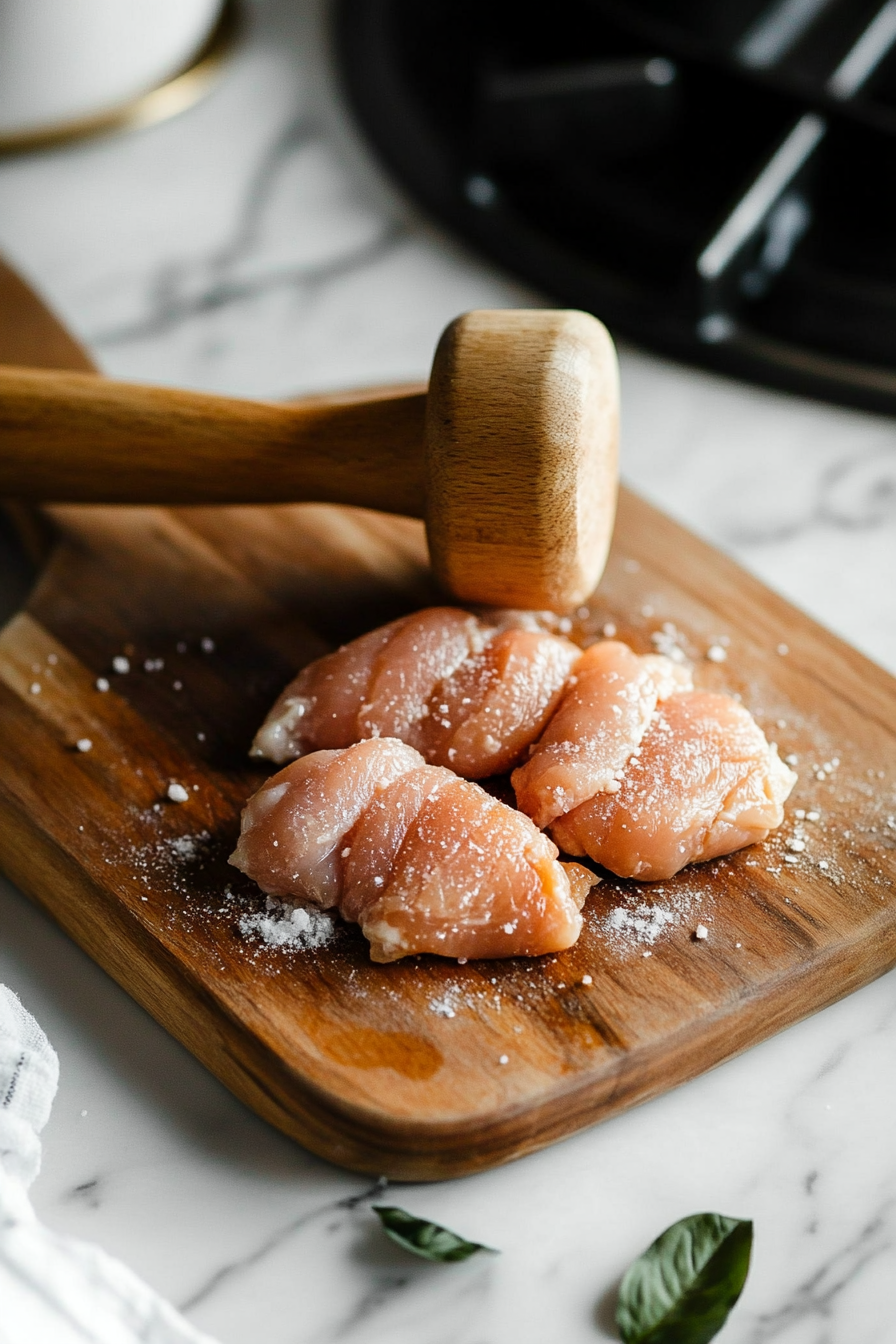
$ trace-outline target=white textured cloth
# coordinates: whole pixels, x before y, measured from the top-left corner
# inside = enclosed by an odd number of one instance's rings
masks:
[[[131,1271],[96,1246],[54,1233],[37,1221],[26,1190],[39,1171],[41,1148],[39,1135],[48,1118],[58,1082],[58,1058],[43,1032],[12,991],[0,984],[0,1344],[154,1344],[214,1344],[208,1336],[200,1334]]]

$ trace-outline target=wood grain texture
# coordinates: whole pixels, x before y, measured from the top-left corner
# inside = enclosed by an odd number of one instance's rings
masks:
[[[425,506],[423,438],[426,388],[372,389],[366,392],[305,398],[292,404],[265,403],[110,380],[91,373],[0,366],[0,497],[56,502],[202,504],[316,501],[354,504],[422,517]]]
[[[698,681],[739,692],[783,750],[798,754],[800,777],[782,833],[760,846],[653,887],[609,879],[591,896],[579,945],[556,958],[458,966],[430,957],[385,967],[372,965],[357,929],[314,952],[277,951],[247,941],[238,928],[240,913],[262,909],[262,898],[225,861],[236,836],[240,806],[263,776],[245,756],[254,728],[275,693],[297,665],[331,644],[430,598],[422,526],[406,520],[322,506],[239,510],[55,509],[60,541],[26,609],[0,634],[0,860],[5,870],[143,1005],[251,1107],[313,1150],[350,1168],[414,1179],[438,1178],[505,1162],[676,1085],[872,979],[896,961],[893,879],[896,872],[896,688],[892,679],[654,510],[624,492],[609,570],[573,634],[584,639],[609,620],[640,651],[665,621],[698,661]],[[637,924],[663,908],[676,918],[654,942],[607,922],[616,907]],[[785,861],[795,808],[820,810],[821,821],[806,825],[807,850]],[[731,638],[729,662],[712,666],[698,656],[723,633]],[[171,779],[187,786],[191,801],[179,806],[164,799]],[[116,677],[110,659],[128,649],[133,671]],[[820,781],[808,767],[841,762]],[[711,930],[706,944],[692,939],[697,921]]]
[[[559,611],[575,605],[592,592],[603,570],[613,529],[618,483],[618,374],[614,346],[603,324],[583,312],[539,310],[479,310],[457,318],[443,333],[433,363],[427,407],[427,528],[433,567],[444,587],[462,600]]]
[[[454,1175],[506,1162],[675,1086],[857,988],[896,963],[896,682],[647,504],[623,491],[611,557],[600,587],[577,618],[572,636],[589,639],[609,622],[640,652],[672,639],[696,660],[698,684],[739,693],[801,773],[782,830],[763,844],[653,886],[609,878],[591,895],[579,944],[562,956],[458,966],[432,957],[374,967],[358,930],[348,927],[333,945],[305,953],[267,949],[241,935],[240,915],[264,908],[258,891],[226,864],[244,800],[264,776],[246,754],[257,723],[293,670],[328,647],[435,598],[421,525],[405,518],[324,505],[269,508],[54,508],[44,520],[57,540],[25,610],[0,632],[0,866],[139,1002],[257,1112],[319,1154],[358,1170],[419,1180]],[[85,369],[89,360],[23,285],[0,316],[0,354],[15,360],[19,337],[52,358]],[[709,664],[701,655],[722,635],[731,639],[727,663]],[[173,805],[164,796],[172,779],[188,787],[189,802]],[[111,658],[124,652],[133,670],[116,676]],[[820,813],[818,822],[795,821],[797,810]],[[698,921],[710,930],[706,943],[692,938]],[[805,850],[786,847],[805,832]]]
[[[614,347],[603,325],[582,312],[476,311],[454,321],[439,344],[429,398],[424,387],[371,389],[274,404],[108,380],[91,371],[85,355],[54,322],[48,354],[76,366],[70,371],[0,364],[0,497],[26,502],[189,505],[318,502],[357,506],[425,518],[434,570],[446,591],[465,601],[563,609],[593,590],[604,564],[612,530],[617,484],[618,381]],[[22,353],[39,361],[40,310],[28,303],[28,290],[7,270],[0,277],[11,299],[10,322],[22,322]]]

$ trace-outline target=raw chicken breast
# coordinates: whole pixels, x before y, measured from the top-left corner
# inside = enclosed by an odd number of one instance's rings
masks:
[[[418,749],[431,764],[449,766],[465,778],[481,778],[511,769],[542,730],[558,704],[568,675],[582,654],[569,640],[534,628],[530,615],[507,612],[479,618],[457,608],[430,608],[376,630],[307,666],[281,695],[256,736],[251,752],[279,763],[320,748],[345,747],[365,738],[395,737]]]
[[[511,777],[518,805],[541,829],[595,795],[617,793],[629,758],[636,756],[658,702],[692,686],[689,670],[661,655],[637,656],[622,642],[605,641],[589,647],[579,661],[558,708],[528,760]]]
[[[491,958],[541,954],[565,949],[575,943],[583,923],[579,912],[596,875],[579,865],[558,863],[556,846],[525,817],[446,769],[428,766],[418,752],[394,739],[378,737],[343,750],[314,752],[280,771],[249,802],[243,814],[242,835],[231,861],[270,894],[308,899],[325,908],[336,904],[345,918],[359,923],[370,943],[372,959],[383,963],[425,951],[460,958]]]
[[[272,777],[250,799],[243,811],[240,838],[230,862],[256,880],[266,893],[277,896],[303,895],[324,909],[337,905],[342,895],[342,841],[378,791],[409,770],[421,764],[419,753],[392,738],[358,743],[350,757],[345,751],[324,750],[296,761]]]
[[[598,794],[552,824],[551,834],[565,853],[588,856],[620,876],[652,881],[669,878],[689,863],[708,860],[760,841],[783,821],[783,804],[798,777],[782,762],[748,711],[727,695],[697,692],[674,695],[666,701],[642,743],[640,754],[629,761],[617,792]]]

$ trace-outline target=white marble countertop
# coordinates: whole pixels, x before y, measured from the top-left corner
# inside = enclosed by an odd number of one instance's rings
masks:
[[[745,1293],[723,1336],[733,1344],[877,1344],[893,1337],[890,1275],[896,1218],[896,1150],[894,1143],[896,1000],[892,975],[675,1093],[503,1170],[440,1185],[393,1190],[394,1200],[504,1252],[449,1268],[413,1262],[378,1236],[362,1196],[370,1183],[314,1159],[251,1115],[17,892],[0,882],[0,973],[41,1021],[60,1053],[62,1077],[34,1202],[48,1224],[97,1241],[131,1265],[225,1344],[379,1344],[572,1344],[609,1337],[607,1298],[624,1267],[663,1227],[687,1213],[709,1208],[756,1221],[754,1263]],[[318,0],[256,0],[250,38],[217,92],[187,114],[149,132],[0,164],[0,250],[35,282],[111,374],[238,393],[268,395],[425,375],[442,324],[463,308],[543,302],[439,234],[386,184],[353,132],[334,86]],[[625,348],[623,352],[624,472],[630,483],[883,664],[896,671],[896,428],[888,421],[726,383]],[[10,558],[0,558],[6,610],[18,595],[19,576]]]

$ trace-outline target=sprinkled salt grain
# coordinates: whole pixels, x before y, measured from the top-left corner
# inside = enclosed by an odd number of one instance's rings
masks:
[[[144,661],[143,667],[146,672],[151,672],[164,669],[164,660],[160,658],[154,659],[149,658]]]
[[[200,645],[202,652],[209,654],[215,651],[215,642],[212,638],[205,636],[200,640]]]
[[[123,675],[130,671],[130,661],[125,655],[116,655],[112,660],[112,667],[115,673]]]
[[[648,619],[654,615],[654,609],[652,605],[648,604],[644,604],[641,608],[641,614],[644,618]]]
[[[581,620],[587,619],[590,614],[590,610],[587,606],[583,605],[577,608],[576,615]]]
[[[697,940],[707,940],[709,936],[709,930],[704,924],[697,924],[694,935]]]
[[[453,1019],[456,1015],[455,1009],[451,1005],[446,996],[440,999],[435,999],[430,1001],[429,1006],[430,1011],[437,1015],[450,1019]]]
[[[107,678],[103,677],[98,677],[95,683],[96,690],[103,693],[108,691],[110,688],[110,684]]]
[[[37,682],[33,682],[30,686],[30,694],[36,695],[41,693],[41,684]]]
[[[589,985],[593,983],[593,979],[590,974],[586,974],[582,976],[580,984],[585,985]]]
[[[90,752],[93,746],[92,740],[86,737],[78,739],[76,743],[76,747],[78,751],[83,753]]]
[[[797,754],[791,753],[784,758],[786,764],[794,768],[798,763],[798,759]]]
[[[617,626],[612,622],[606,622],[602,628],[602,633],[605,638],[613,638],[617,633]]]
[[[181,691],[183,688],[183,684],[180,680],[176,680],[172,683],[174,691]]]
[[[558,628],[561,634],[568,634],[572,629],[572,623],[571,619],[567,617],[562,617],[558,623]]]
[[[257,938],[270,947],[298,949],[306,949],[324,946],[333,940],[336,928],[334,918],[331,914],[309,907],[282,902],[268,897],[266,912],[243,915],[237,923],[243,936],[250,939]]]
[[[820,820],[820,812],[816,810],[806,812],[806,820],[812,822],[816,822]]]
[[[465,957],[459,957],[456,964],[463,965],[467,964],[468,959]]]
[[[785,862],[790,864],[794,864],[798,862],[798,856],[792,853],[788,853],[783,856]]]
[[[786,720],[780,718],[776,720],[776,727],[779,729],[785,729],[787,725]]]
[[[719,644],[713,644],[707,650],[705,655],[707,660],[714,663],[721,663],[727,661],[727,650]]]
[[[828,869],[829,865],[828,861],[824,860],[819,860],[818,867],[823,870]]]
[[[736,948],[741,948],[742,946],[743,945],[739,942],[736,942],[735,945]]]
[[[167,792],[167,796],[170,801],[178,803],[182,803],[187,801],[189,797],[189,793],[184,786],[173,781],[168,787]]]
[[[509,1056],[505,1054],[501,1054],[498,1061],[500,1065],[505,1065],[509,1063]]]
[[[350,856],[351,850],[351,846],[347,846],[341,850],[341,857],[344,859]]]
[[[506,935],[511,935],[515,930],[516,926],[516,922],[509,922],[504,924],[503,929]]]
[[[196,735],[198,741],[203,742],[206,740],[206,733],[199,731]]]
[[[786,656],[789,652],[789,646],[785,643],[782,642],[777,645],[776,652],[781,656]]]
[[[806,813],[804,809],[798,808],[800,809],[796,809],[794,814],[797,820],[801,820],[805,819]]]
[[[647,958],[652,956],[652,951],[648,950],[647,950],[642,953],[643,958]]]
[[[788,849],[793,853],[800,853],[804,851],[806,847],[806,843],[803,839],[796,837],[787,840],[786,843]]]

